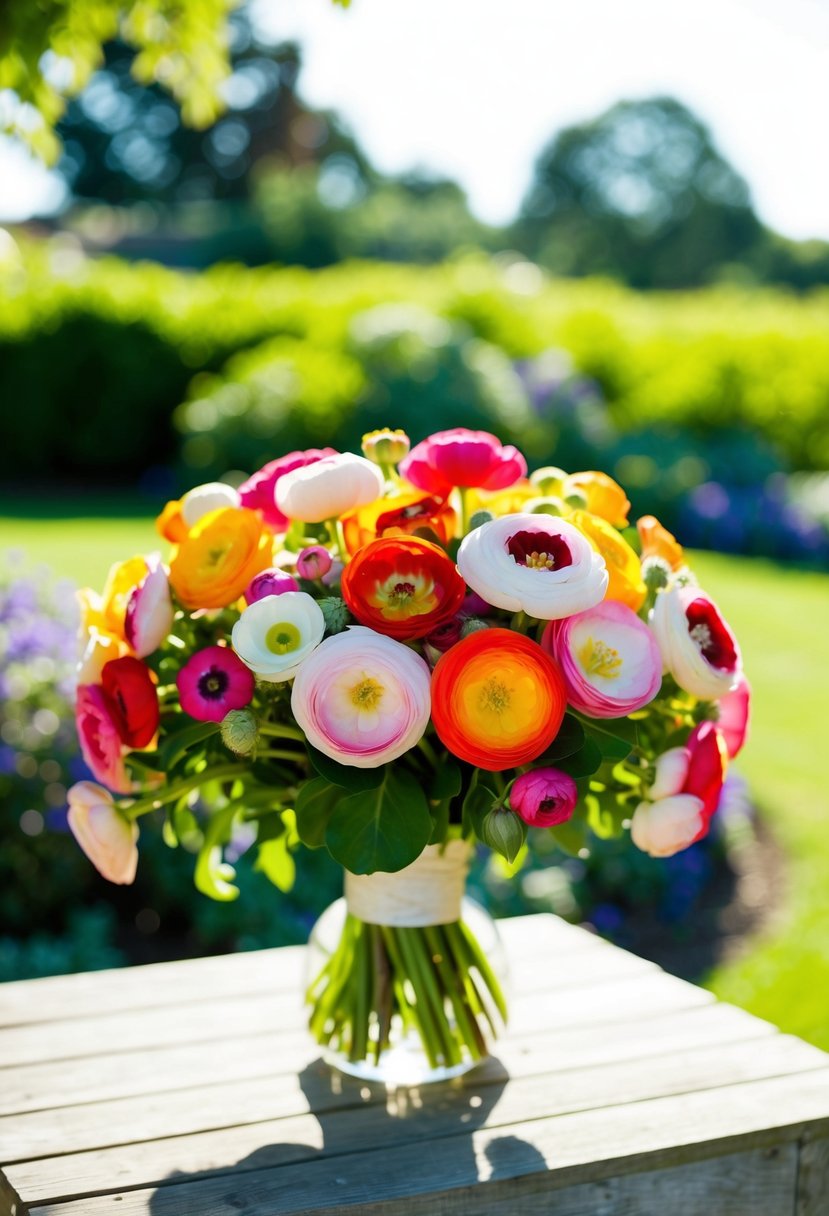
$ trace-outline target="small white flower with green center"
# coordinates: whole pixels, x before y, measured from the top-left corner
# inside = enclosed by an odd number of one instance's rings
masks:
[[[292,679],[303,662],[321,642],[325,629],[325,619],[316,601],[305,592],[286,592],[258,600],[244,610],[232,629],[232,647],[244,664],[260,679],[271,682],[280,682]]]

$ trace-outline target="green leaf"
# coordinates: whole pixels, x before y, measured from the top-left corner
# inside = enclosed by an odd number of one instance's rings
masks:
[[[233,819],[238,809],[237,804],[230,804],[211,816],[205,828],[203,844],[197,856],[194,878],[195,885],[202,893],[218,901],[232,901],[239,897],[239,890],[232,882],[235,876],[235,871],[229,863],[224,862],[221,847],[229,839],[232,828]]]
[[[341,765],[308,744],[308,751],[312,766],[319,776],[324,777],[332,784],[353,792],[359,792],[377,789],[383,782],[387,766],[366,769]]]
[[[556,767],[576,778],[591,775],[597,771],[603,762],[603,756],[597,744],[591,739],[586,737],[582,747],[572,755],[564,757],[556,762]]]
[[[257,842],[260,844],[280,838],[286,834],[286,828],[280,812],[276,811],[258,818],[256,822],[257,832]]]
[[[449,800],[458,795],[461,789],[462,777],[460,767],[452,760],[447,758],[436,770],[429,786],[429,798],[435,800]]]
[[[582,849],[586,847],[587,839],[587,829],[583,819],[579,816],[575,816],[564,824],[557,825],[549,829],[557,844],[563,851],[573,856],[577,856]]]
[[[284,894],[291,890],[295,882],[296,866],[293,856],[287,847],[287,836],[284,832],[279,838],[265,840],[259,844],[257,858],[253,869],[263,872],[270,881]]]
[[[571,714],[567,713],[564,717],[558,733],[550,745],[539,759],[538,764],[552,763],[557,760],[577,753],[583,745],[585,737],[585,731],[580,721]]]
[[[219,729],[219,724],[212,722],[195,722],[188,726],[176,730],[174,734],[163,743],[159,749],[163,769],[168,772],[173,768],[189,749],[218,733]]]
[[[602,839],[608,839],[620,836],[622,832],[622,821],[625,816],[624,808],[619,806],[614,794],[608,792],[603,795],[591,793],[586,796],[585,803],[587,810],[587,825],[596,836]]]
[[[324,846],[327,827],[332,814],[339,801],[345,796],[342,787],[333,785],[323,777],[317,777],[308,781],[300,788],[294,806],[299,837],[305,845],[311,848],[319,848]]]
[[[412,776],[388,766],[382,785],[373,790],[347,795],[339,801],[330,818],[325,836],[325,842],[332,856],[349,871],[356,874],[368,874],[378,870],[394,872],[404,868],[416,859],[429,841],[432,831],[432,822],[424,792]]]
[[[605,759],[617,763],[627,758],[637,743],[638,737],[637,724],[626,719],[612,719],[601,721],[594,721],[585,727],[586,736],[595,742]]]

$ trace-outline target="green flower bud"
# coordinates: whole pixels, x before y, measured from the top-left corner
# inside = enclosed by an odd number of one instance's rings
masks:
[[[566,505],[573,509],[582,510],[586,510],[588,505],[588,500],[585,494],[578,490],[574,490],[565,496],[564,501]]]
[[[469,530],[471,531],[491,521],[494,517],[492,513],[484,509],[480,509],[473,513],[469,521]]]
[[[661,557],[655,555],[645,558],[642,562],[641,569],[642,577],[648,591],[655,592],[668,586],[671,575],[671,569],[669,564]]]
[[[511,864],[514,860],[526,839],[526,826],[516,813],[511,810],[498,807],[491,810],[485,815],[482,824],[482,834],[483,842],[501,855]]]
[[[365,433],[362,438],[362,452],[365,457],[378,465],[397,465],[408,453],[410,449],[410,439],[402,429],[392,430],[387,428]]]
[[[221,723],[220,730],[222,741],[226,747],[237,755],[246,756],[254,753],[258,740],[258,729],[257,720],[253,712],[249,709],[238,709],[229,711]]]
[[[563,470],[554,466],[546,466],[536,470],[530,474],[530,482],[539,489],[542,494],[559,495],[564,482],[568,474]]]
[[[560,498],[550,497],[537,500],[532,508],[532,513],[544,514],[548,514],[552,516],[561,516],[563,513],[563,503]]]
[[[331,634],[336,634],[343,631],[353,620],[343,600],[339,597],[327,597],[317,601],[325,621],[326,633]]]
[[[469,618],[463,624],[461,628],[460,634],[461,640],[475,633],[489,628],[489,625],[484,621],[477,618]]]

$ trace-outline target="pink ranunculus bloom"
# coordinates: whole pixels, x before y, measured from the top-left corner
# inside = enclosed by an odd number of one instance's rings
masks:
[[[429,669],[425,661],[407,646],[364,626],[354,626],[323,641],[301,666],[294,681],[291,703],[294,716],[312,746],[341,764],[362,768],[375,768],[404,754],[419,742],[428,724],[431,706]]]
[[[312,581],[321,579],[331,570],[333,562],[331,554],[324,546],[315,545],[306,547],[298,555],[296,565],[297,573],[301,578]]]
[[[93,782],[83,781],[72,786],[68,792],[69,807],[67,816],[68,824],[80,847],[101,875],[111,883],[130,884],[134,881],[138,862],[137,842],[139,831],[137,823],[131,822],[118,811],[108,790]]]
[[[279,595],[289,592],[296,592],[300,590],[298,582],[288,573],[275,567],[271,567],[254,576],[247,588],[244,595],[246,603],[250,605],[269,596]]]
[[[265,523],[273,532],[285,532],[289,526],[289,521],[276,504],[276,487],[281,477],[295,469],[312,464],[324,457],[335,455],[335,450],[331,448],[323,448],[291,452],[280,458],[269,462],[244,482],[239,488],[240,503],[244,507],[259,510],[262,514]]]
[[[629,607],[617,601],[607,600],[594,607],[565,619],[551,622],[542,636],[542,645],[558,662],[566,682],[568,702],[578,711],[594,718],[613,718],[626,716],[648,704],[657,694],[661,686],[662,664],[659,649],[650,629]]]
[[[542,828],[564,823],[572,817],[578,800],[578,791],[575,780],[569,775],[553,767],[544,767],[521,774],[512,785],[509,795],[510,806],[529,826]]]
[[[78,685],[76,701],[76,725],[83,758],[97,780],[116,792],[124,794],[131,792],[132,786],[124,764],[124,750],[116,723],[102,688],[97,685]]]
[[[131,593],[127,603],[124,626],[126,640],[137,656],[143,658],[151,654],[160,647],[171,631],[174,615],[167,573],[163,565],[156,559],[150,559],[150,569],[146,577]]]
[[[727,755],[724,737],[713,722],[705,721],[694,729],[684,747],[671,749],[657,760],[655,781],[634,813],[631,825],[631,836],[635,845],[652,856],[667,857],[688,847],[706,835],[719,802],[727,767]]]
[[[735,687],[742,669],[741,657],[737,640],[713,600],[697,586],[676,584],[658,593],[650,620],[662,657],[664,669],[670,673],[682,689],[703,700],[716,700]]]
[[[735,687],[720,698],[718,703],[719,713],[717,725],[725,740],[730,760],[738,755],[745,743],[748,734],[750,717],[751,689],[746,677],[741,674]]]
[[[243,708],[251,702],[255,688],[255,677],[238,656],[227,647],[209,646],[191,655],[176,677],[182,710],[198,721],[221,722],[229,711]]]
[[[465,428],[453,428],[433,435],[415,446],[399,466],[400,474],[412,484],[428,493],[446,497],[453,487],[478,488],[492,491],[509,488],[527,474],[527,464],[522,454],[512,445],[503,446],[495,435],[482,431],[475,431]]]

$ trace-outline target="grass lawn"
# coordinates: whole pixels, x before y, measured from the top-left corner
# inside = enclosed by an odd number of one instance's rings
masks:
[[[770,932],[739,962],[717,970],[710,978],[710,987],[719,995],[829,1050],[829,796],[823,769],[827,724],[826,683],[829,670],[829,633],[825,624],[829,607],[829,576],[790,570],[763,561],[700,553],[693,561],[701,582],[718,600],[741,640],[747,671],[754,688],[754,718],[750,742],[739,761],[763,813],[786,853],[786,902]],[[140,518],[0,518],[2,546],[24,548],[33,561],[50,564],[58,573],[100,588],[110,563],[160,546],[151,521]]]

